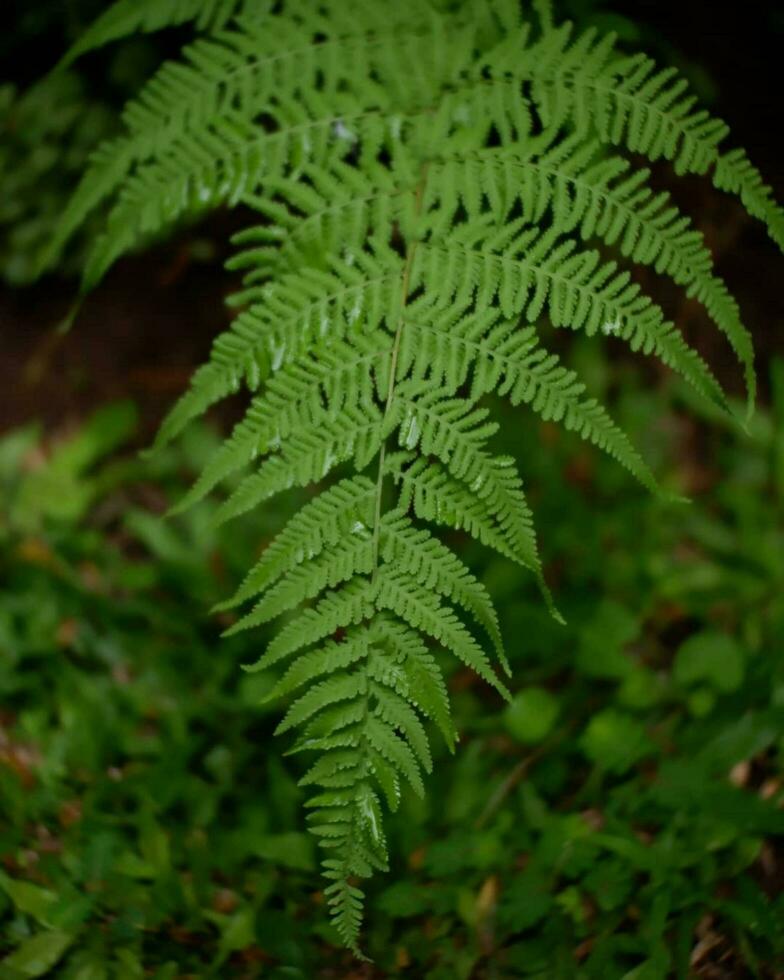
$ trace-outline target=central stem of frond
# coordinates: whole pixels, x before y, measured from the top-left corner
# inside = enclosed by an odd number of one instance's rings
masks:
[[[396,385],[396,373],[402,334],[404,325],[404,316],[409,294],[411,272],[419,239],[415,237],[406,246],[405,260],[401,282],[401,299],[394,340],[391,348],[388,379],[388,389],[382,425],[385,429],[391,414]],[[374,511],[372,581],[376,581],[379,569],[380,534],[386,448],[386,437],[381,444],[379,459]],[[416,190],[414,215],[416,219],[420,216],[428,170],[428,163],[424,163]]]

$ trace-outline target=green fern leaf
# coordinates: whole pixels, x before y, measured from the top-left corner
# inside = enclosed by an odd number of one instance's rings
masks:
[[[311,650],[297,658],[288,668],[266,697],[265,701],[284,696],[302,686],[311,682],[320,675],[331,674],[340,669],[348,667],[367,656],[369,638],[366,630],[361,630],[346,638],[344,642],[339,643],[331,642],[322,647]]]
[[[539,347],[536,328],[521,329],[513,322],[474,316],[462,317],[458,320],[441,316],[424,322],[407,320],[406,338],[402,344],[399,361],[402,370],[422,380],[429,379],[453,393],[471,376],[471,396],[476,399],[491,391],[508,398],[513,405],[527,404],[546,421],[557,421],[605,451],[623,465],[649,489],[658,492],[655,478],[628,439],[596,400],[583,397],[585,387],[573,372],[561,366],[556,355],[549,354]]]
[[[508,692],[493,671],[489,661],[479,645],[451,609],[441,604],[433,594],[415,583],[393,573],[386,573],[381,580],[378,601],[382,609],[388,609],[409,625],[436,639],[505,697],[509,697]]]
[[[337,630],[370,619],[374,611],[375,585],[357,578],[341,590],[327,593],[313,609],[306,610],[299,619],[285,626],[268,647],[266,652],[250,670],[263,670],[296,652],[301,648],[331,635]],[[226,635],[231,635],[235,628],[231,628]]]
[[[120,0],[107,9],[103,15],[86,31],[65,56],[61,64],[67,66],[87,52],[140,32],[148,33],[194,21],[199,30],[219,29],[246,6],[250,8],[257,5],[247,0]],[[264,7],[269,8],[270,4],[265,2]]]
[[[416,693],[419,709],[438,726],[448,747],[453,751],[458,737],[452,723],[447,688],[441,671],[435,659],[429,652],[420,634],[400,621],[386,621],[384,625],[384,636],[401,665],[393,673],[402,673],[409,691]],[[387,671],[395,666],[386,663]]]
[[[415,580],[426,589],[437,591],[466,609],[486,631],[503,663],[504,654],[498,619],[486,590],[459,559],[437,539],[424,530],[415,528],[405,514],[389,511],[383,518],[381,538],[381,551],[384,561]]]
[[[374,483],[361,475],[340,482],[327,490],[300,510],[266,550],[232,599],[220,605],[218,609],[232,608],[260,592],[276,581],[281,575],[305,561],[315,558],[326,549],[333,547],[351,531],[358,531],[370,526],[372,519],[372,507],[375,491]]]

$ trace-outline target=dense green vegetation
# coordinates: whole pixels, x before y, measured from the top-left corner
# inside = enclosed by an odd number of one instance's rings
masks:
[[[551,29],[547,0],[530,4],[529,64],[500,54],[501,73],[520,71],[530,118],[514,98],[488,99],[473,129],[453,97],[449,71],[488,82],[493,69],[470,62],[504,36],[516,15],[516,0],[490,0],[474,49],[421,43],[436,22],[401,2],[380,27],[367,9],[373,61],[377,29],[391,46],[371,71],[391,83],[366,92],[362,73],[318,51],[247,88],[244,43],[274,63],[309,30],[310,7],[286,0],[278,37],[253,23],[193,52],[185,102],[176,69],[121,122],[120,107],[182,42],[256,6],[255,0],[123,0],[89,31],[103,0],[38,0],[0,40],[0,55],[14,66],[0,92],[0,281],[0,311],[14,391],[49,420],[0,433],[0,980],[223,977],[604,980],[778,980],[784,973],[784,370],[777,342],[775,287],[742,280],[742,239],[778,276],[774,246],[750,237],[743,208],[689,177],[679,184],[661,156],[736,193],[781,245],[784,213],[716,124],[682,99],[678,83],[588,41],[582,50]],[[422,454],[416,478],[479,445],[480,470],[455,469],[449,507],[411,508],[410,518],[446,518],[441,540],[482,583],[468,584],[489,635],[469,649],[489,684],[433,643],[459,740],[453,755],[438,734],[432,697],[369,660],[389,650],[375,633],[365,672],[376,685],[377,748],[400,741],[395,757],[360,771],[349,807],[321,806],[338,831],[358,800],[363,822],[329,895],[308,818],[307,760],[274,734],[298,695],[270,702],[288,665],[268,653],[281,624],[235,632],[244,614],[225,603],[288,521],[325,490],[324,472],[367,462],[350,440],[312,451],[313,438],[362,425],[383,410],[378,470],[376,574],[401,562],[380,519],[412,450]],[[122,274],[147,289],[150,268],[175,298],[188,263],[227,254],[227,229],[257,225],[236,240],[245,251],[198,296],[246,282],[232,326],[166,425],[156,453],[146,454],[163,371],[132,380],[120,357],[103,357],[61,318],[77,292],[62,277],[84,272],[91,286],[122,252],[159,243],[149,258],[122,260]],[[347,300],[331,311],[340,340],[282,335],[262,284],[286,284],[288,302],[389,271],[419,277],[408,334],[393,296],[369,290],[370,312]],[[332,570],[303,546],[269,607],[281,609],[355,573],[367,576],[365,512]],[[703,101],[717,89],[701,66],[685,63],[663,37],[591,0],[565,0],[558,12],[658,54],[679,66]],[[462,530],[481,487],[514,460],[542,540],[536,556],[520,486],[493,499],[493,554]],[[501,275],[487,256],[480,269],[414,261],[438,247],[447,258],[458,234],[482,226],[483,248],[503,262],[541,262],[535,290],[520,271]],[[295,143],[262,165],[251,150],[258,136],[329,119],[340,108],[325,141]],[[396,692],[430,716],[433,762],[423,799],[406,789],[378,839],[382,799],[395,806],[398,773],[416,785],[430,758],[420,723]],[[631,269],[637,295],[552,246],[557,231],[563,244]],[[723,276],[757,329],[760,406],[749,422],[742,386],[756,387],[747,337]],[[272,489],[297,484],[224,524],[259,488],[239,465],[272,460]],[[424,176],[378,209],[362,203],[414,167],[431,175],[422,215]],[[87,380],[98,364],[113,373],[103,391],[151,390],[136,403],[93,398]],[[113,344],[112,309],[132,323],[118,278],[109,278],[100,343]],[[454,599],[455,564],[428,575],[411,567],[412,584]],[[473,31],[470,0],[433,1],[464,37]],[[482,658],[496,647],[488,595],[496,608],[511,678]],[[193,331],[185,313],[150,350],[147,364]],[[247,427],[228,441],[241,387],[257,391]],[[632,347],[649,344],[694,387],[613,340],[619,330]],[[465,443],[434,437],[457,398]],[[443,97],[438,126],[397,119]],[[492,154],[506,141],[507,163],[471,169],[463,152]],[[410,34],[425,80],[395,66]],[[640,181],[671,192],[701,238]],[[53,371],[59,345],[71,345],[79,370]],[[267,201],[253,183],[268,165],[280,170]],[[556,68],[567,57],[584,90],[577,99]],[[522,228],[520,257],[490,221]],[[366,354],[383,357],[398,384],[364,368]],[[353,639],[338,623],[324,650],[340,665],[339,642]],[[461,287],[470,272],[481,280],[482,308]],[[629,115],[611,83],[620,77],[639,113]],[[359,884],[368,894],[367,920],[357,941]],[[74,60],[33,86],[68,45]],[[716,343],[717,325],[737,351],[741,370]],[[479,397],[499,426],[491,432],[473,406]],[[362,104],[356,137],[341,114]],[[35,304],[36,341],[19,342]],[[453,307],[451,318],[427,303],[428,291]],[[227,394],[228,406],[206,419],[204,406]],[[540,287],[570,269],[570,288]],[[552,329],[551,323],[584,327],[587,338]],[[191,232],[208,205],[224,212]],[[543,357],[541,339],[574,376]],[[361,880],[388,855],[389,873]],[[362,17],[334,29],[353,39]],[[23,291],[47,262],[53,275]],[[319,47],[334,25],[328,19],[315,32]],[[548,586],[566,625],[549,614]],[[344,745],[321,741],[328,762]],[[641,178],[639,149],[655,161]],[[511,540],[531,567],[513,564]],[[725,395],[694,351],[716,369]],[[40,47],[43,67],[24,63]],[[386,630],[389,610],[372,611]]]
[[[784,673],[784,370],[774,367],[775,410],[758,414],[747,439],[715,419],[696,424],[679,388],[644,395],[628,367],[613,377],[585,349],[577,352],[599,387],[620,381],[619,416],[648,452],[668,485],[697,499],[673,508],[631,491],[613,464],[545,425],[526,422],[514,438],[544,438],[549,451],[535,456],[536,508],[551,530],[543,555],[569,624],[552,623],[526,577],[479,550],[470,556],[499,601],[514,677],[510,708],[470,674],[445,661],[461,745],[456,757],[439,760],[425,801],[407,798],[388,826],[395,859],[391,875],[374,882],[366,945],[377,964],[363,973],[339,947],[323,914],[322,884],[301,813],[300,760],[281,759],[271,738],[279,713],[258,703],[271,678],[239,671],[266,639],[248,634],[218,643],[222,621],[204,610],[227,591],[294,501],[215,532],[210,502],[165,524],[159,514],[217,447],[217,437],[204,427],[193,431],[180,449],[147,462],[123,447],[135,418],[129,405],[109,406],[68,439],[50,446],[32,429],[11,433],[0,445],[3,510],[1,574],[6,585],[0,611],[0,788],[9,816],[0,829],[3,978],[42,976],[51,965],[63,978],[218,976],[293,978],[364,976],[598,978],[774,977],[782,956]]]
[[[198,38],[161,66],[122,108],[118,130],[94,151],[42,254],[42,270],[58,263],[76,234],[98,216],[82,271],[82,295],[94,289],[121,258],[217,207],[235,212],[243,228],[230,238],[239,290],[228,302],[238,311],[161,425],[156,447],[165,447],[216,405],[243,393],[245,414],[209,459],[175,513],[198,503],[215,490],[226,494],[217,519],[236,519],[299,487],[320,489],[281,528],[219,610],[246,609],[225,636],[279,621],[280,627],[246,669],[277,678],[266,699],[289,699],[276,733],[295,738],[287,753],[312,757],[297,785],[313,787],[302,806],[321,851],[327,909],[343,942],[362,960],[363,881],[390,868],[384,813],[397,810],[408,790],[422,798],[434,763],[429,737],[436,728],[452,752],[457,739],[444,674],[431,650],[443,649],[508,701],[511,671],[493,598],[465,555],[441,539],[459,531],[532,574],[553,620],[563,623],[542,565],[530,492],[533,467],[500,446],[499,399],[577,435],[615,460],[655,496],[674,502],[625,431],[558,352],[562,331],[593,339],[613,357],[625,348],[666,366],[733,421],[723,384],[662,301],[664,287],[698,303],[737,360],[746,387],[746,422],[754,412],[757,386],[753,344],[737,300],[717,270],[711,246],[673,195],[659,189],[653,167],[667,163],[675,177],[696,176],[738,201],[784,251],[784,208],[723,120],[701,107],[687,80],[609,32],[578,28],[549,0],[399,0],[392,6],[361,0],[115,0],[63,56],[59,70],[122,39],[193,27]],[[647,755],[646,743],[623,718],[597,718],[586,743],[597,761],[612,767],[612,747],[620,741],[632,759]],[[549,702],[531,691],[508,715],[526,726]],[[715,634],[682,656],[711,661]]]

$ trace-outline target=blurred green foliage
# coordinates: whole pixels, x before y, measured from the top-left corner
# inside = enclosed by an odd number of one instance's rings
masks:
[[[698,976],[779,977],[784,953],[784,366],[773,366],[773,411],[758,413],[748,437],[716,423],[687,422],[697,408],[679,388],[645,393],[623,365],[611,377],[598,360],[585,365],[598,386],[618,387],[617,414],[671,487],[696,497],[692,504],[662,504],[637,491],[619,468],[555,430],[510,413],[500,440],[520,457],[541,529],[549,575],[569,625],[555,625],[521,572],[479,550],[467,556],[497,600],[518,691],[509,708],[466,671],[451,669],[450,686],[461,743],[454,759],[437,761],[425,801],[409,798],[388,824],[395,864],[370,895],[366,945],[376,964],[366,972],[332,941],[310,841],[303,831],[298,759],[283,759],[271,736],[280,712],[259,703],[271,677],[243,674],[238,665],[255,659],[266,638],[263,631],[219,641],[226,620],[208,616],[207,607],[227,594],[297,500],[216,531],[211,502],[168,522],[161,515],[219,443],[207,428],[195,428],[179,447],[147,460],[122,446],[133,434],[134,410],[125,403],[104,408],[63,440],[52,442],[31,426],[0,441],[0,574],[4,583],[0,608],[0,979],[54,975],[69,980],[146,977],[412,977],[436,980],[527,977],[644,980]]]
[[[88,157],[99,141],[112,133],[116,123],[111,107],[89,98],[79,76],[69,73],[51,77],[20,95],[13,84],[0,85],[0,218],[0,276],[12,285],[22,285],[32,282],[36,276],[40,254],[47,242],[68,198],[86,165]],[[80,268],[87,231],[65,259],[62,271],[73,273]]]
[[[164,47],[149,37],[133,38],[119,44],[93,61],[87,71],[52,71],[63,52],[105,6],[101,0],[37,0],[13,12],[12,26],[0,35],[0,271],[0,278],[12,286],[30,285],[40,273],[40,257],[96,146],[119,129],[119,112],[123,103],[159,65]],[[77,275],[82,269],[86,244],[101,222],[97,218],[82,230],[58,265],[58,274]]]

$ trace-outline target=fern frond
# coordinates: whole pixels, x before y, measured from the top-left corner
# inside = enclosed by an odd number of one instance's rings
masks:
[[[486,590],[465,565],[443,544],[423,529],[417,529],[404,514],[390,510],[383,518],[381,537],[381,552],[384,562],[392,565],[402,573],[410,576],[426,589],[437,591],[466,609],[486,631],[501,659],[505,663],[498,618]]]
[[[367,677],[361,671],[352,673],[334,673],[326,680],[313,686],[293,704],[278,726],[277,733],[281,733],[293,727],[303,724],[318,712],[340,701],[353,701],[366,694]]]
[[[411,508],[418,519],[458,530],[464,530],[482,544],[524,567],[528,567],[503,536],[484,502],[463,483],[455,478],[440,464],[404,452],[390,455],[385,459],[385,473],[401,486],[396,506],[404,513]]]
[[[326,336],[339,341],[350,328],[374,329],[380,325],[383,311],[389,307],[391,293],[400,274],[401,265],[389,259],[389,264],[380,269],[373,262],[352,264],[334,261],[332,271],[307,268],[300,273],[287,275],[260,290],[258,295],[243,297],[253,304],[238,316],[231,329],[216,340],[209,361],[194,373],[190,389],[174,407],[161,426],[156,446],[161,446],[178,435],[191,420],[200,416],[212,405],[239,390],[243,378],[253,391],[270,373],[306,351],[309,345]]]
[[[366,531],[357,539],[340,542],[331,550],[305,565],[299,566],[284,576],[247,615],[241,618],[229,631],[233,633],[266,623],[320,593],[327,588],[333,588],[342,582],[349,581],[359,573],[370,574],[373,567],[373,552],[370,534]]]
[[[302,648],[330,636],[340,629],[372,619],[375,610],[376,588],[374,584],[362,579],[355,579],[340,590],[328,592],[314,608],[305,610],[297,620],[291,622],[278,633],[261,658],[247,670],[264,670],[295,653]]]
[[[571,123],[584,133],[595,132],[606,142],[625,147],[654,159],[662,157],[672,161],[678,173],[690,172],[705,173],[714,162],[718,146],[727,134],[727,126],[701,109],[695,109],[696,99],[688,93],[688,86],[673,69],[658,71],[653,61],[644,55],[625,56],[616,51],[614,35],[600,36],[591,28],[575,39],[571,25],[565,24],[545,32],[533,43],[525,26],[516,36],[508,36],[481,64],[480,70],[497,78],[513,76],[516,82],[528,82],[532,89],[532,99],[546,127]]]
[[[555,227],[563,234],[575,232],[586,242],[597,236],[608,246],[617,246],[623,256],[666,275],[700,301],[729,342],[744,368],[750,405],[754,401],[756,389],[751,338],[742,323],[738,307],[722,281],[714,274],[712,258],[701,236],[665,193],[656,194],[647,186],[648,170],[633,170],[627,160],[602,154],[599,142],[583,140],[578,134],[562,140],[549,132],[522,145],[476,153],[463,159],[454,159],[439,167],[440,185],[453,189],[470,216],[480,218],[485,200],[498,221],[504,221],[517,203],[528,223],[540,223],[550,210]],[[764,218],[769,208],[764,192],[757,215]]]
[[[307,353],[279,370],[267,383],[263,394],[254,398],[244,420],[236,426],[232,434],[205,468],[198,480],[173,512],[185,509],[202,498],[226,477],[256,460],[258,456],[277,448],[292,436],[307,427],[319,429],[324,422],[325,406],[328,418],[337,418],[343,409],[355,410],[359,407],[372,413],[374,392],[373,371],[380,368],[380,360],[391,348],[391,338],[385,334],[370,336],[359,334],[350,343],[340,341],[320,347],[318,355]]]
[[[448,746],[452,752],[458,737],[452,723],[448,695],[442,672],[419,633],[398,620],[390,619],[383,622],[384,640],[391,649],[395,658],[394,663],[383,662],[387,674],[392,673],[396,678],[402,675],[410,693],[415,691],[419,709],[438,726]]]
[[[245,18],[239,30],[224,32],[186,48],[181,62],[164,65],[122,115],[129,135],[114,144],[112,155],[100,154],[88,170],[45,260],[50,263],[76,228],[103,196],[122,188],[107,224],[107,230],[87,267],[86,283],[95,283],[139,234],[152,235],[192,209],[239,201],[263,180],[273,180],[304,164],[321,167],[350,153],[360,138],[383,142],[387,124],[383,110],[391,106],[428,105],[442,80],[458,70],[468,35],[444,34],[443,24],[421,5],[405,2],[383,12],[373,5],[334,5],[328,18],[295,4],[292,16],[287,10],[272,17]],[[341,93],[359,73],[366,79],[361,94],[354,91],[341,112]],[[163,27],[176,15],[186,21],[194,0],[182,0],[183,11],[163,11],[158,20]],[[217,26],[228,20],[239,0],[223,0],[225,17],[212,18]],[[105,44],[112,32],[95,26]],[[131,18],[119,11],[117,20],[129,25]],[[256,124],[261,115],[268,120],[266,127]],[[90,188],[103,187],[100,197]]]
[[[415,755],[407,741],[397,734],[392,726],[376,716],[371,716],[367,722],[367,738],[374,746],[375,752],[386,760],[394,769],[403,774],[419,797],[424,797],[424,787],[419,764]]]
[[[377,601],[380,607],[389,610],[410,626],[434,638],[504,696],[509,697],[508,691],[496,676],[485,653],[451,609],[439,602],[435,595],[404,576],[386,572],[381,580],[380,592]]]
[[[507,670],[498,618],[485,588],[435,534],[438,527],[462,531],[533,573],[554,616],[522,479],[511,460],[494,452],[493,394],[580,434],[656,492],[656,479],[629,439],[573,372],[542,346],[544,322],[656,357],[723,410],[727,399],[709,368],[655,301],[634,282],[628,266],[645,265],[699,301],[727,339],[744,370],[751,409],[755,388],[752,347],[735,300],[717,274],[702,236],[629,153],[672,163],[676,172],[706,175],[766,224],[774,241],[784,247],[784,213],[743,151],[724,149],[727,126],[700,108],[677,73],[619,49],[615,38],[556,24],[550,0],[466,0],[448,4],[402,0],[390,6],[359,0],[253,2],[237,0],[118,0],[66,58],[134,32],[193,22],[202,35],[147,83],[123,113],[123,134],[98,150],[52,238],[49,258],[55,257],[90,212],[106,207],[105,231],[94,243],[83,278],[86,289],[130,249],[212,207],[241,205],[251,215],[228,265],[242,282],[229,303],[238,313],[161,427],[157,446],[175,437],[212,405],[244,388],[253,393],[248,409],[179,506],[187,507],[235,476],[218,518],[238,517],[288,488],[317,486],[314,495],[271,542],[223,609],[251,603],[228,632],[284,619],[252,670],[269,672],[268,696],[292,698],[278,730],[297,731],[290,753],[315,755],[299,782],[313,789],[307,820],[324,853],[325,894],[339,935],[357,953],[363,900],[358,881],[388,866],[383,808],[396,808],[406,785],[421,793],[432,762],[425,721],[436,724],[451,750],[457,739],[436,646],[508,697],[484,644]]]
[[[364,896],[360,889],[349,884],[349,876],[340,862],[325,862],[325,877],[336,879],[325,891],[336,928],[343,942],[359,956],[364,959],[356,945],[363,914]]]
[[[215,30],[224,26],[245,7],[258,9],[258,3],[251,0],[120,0],[113,4],[102,14],[70,49],[60,63],[64,68],[87,52],[137,33],[153,33],[165,28],[179,26],[193,20],[198,30]],[[266,11],[271,8],[272,4],[266,0],[263,5]]]
[[[572,241],[557,242],[551,232],[542,234],[535,230],[520,233],[516,221],[485,237],[482,226],[455,229],[448,244],[422,246],[417,253],[419,261],[413,279],[418,286],[423,279],[442,283],[436,295],[439,303],[464,303],[467,291],[476,290],[476,301],[482,308],[497,301],[504,316],[521,315],[534,322],[546,307],[553,326],[584,330],[590,337],[598,332],[626,340],[632,349],[655,354],[663,363],[680,373],[698,392],[721,407],[726,407],[725,394],[703,360],[686,342],[672,323],[665,321],[663,312],[630,281],[629,273],[619,273],[614,262],[601,263],[598,252],[579,252]],[[436,269],[447,271],[437,278]]]
[[[367,630],[361,630],[347,636],[343,643],[332,642],[303,654],[293,662],[265,698],[265,700],[284,696],[304,685],[310,683],[321,675],[332,674],[338,670],[347,668],[367,656],[369,638]]]
[[[365,476],[356,476],[337,483],[302,508],[268,547],[232,598],[216,608],[221,609],[232,608],[259,593],[276,581],[287,571],[335,546],[352,530],[361,530],[371,525],[375,490],[375,484]]]
[[[448,471],[482,501],[486,512],[491,514],[498,524],[500,532],[522,564],[541,577],[541,564],[538,553],[531,512],[522,490],[522,483],[514,469],[514,460],[507,457],[493,457],[484,450],[484,441],[497,430],[497,424],[485,422],[488,412],[483,409],[474,409],[465,400],[445,398],[443,390],[417,392],[418,386],[410,388],[403,384],[398,387],[398,403],[403,416],[399,431],[400,446],[408,450],[417,449],[422,456],[433,456],[443,462]]]
[[[408,319],[399,359],[401,370],[419,379],[427,378],[453,393],[470,378],[472,400],[494,391],[516,406],[524,402],[544,420],[559,422],[605,451],[628,469],[643,485],[658,493],[658,487],[655,478],[627,437],[595,399],[584,397],[585,388],[575,373],[561,366],[558,358],[539,346],[536,327],[518,328],[514,322],[499,320],[497,316],[455,316],[455,310],[445,315],[431,317],[430,322]]]
[[[712,172],[715,186],[739,196],[748,212],[765,223],[775,243],[782,246],[782,211],[743,150],[722,151],[721,145],[729,133],[727,125],[696,106],[697,101],[674,68],[660,70],[647,55],[623,56],[617,53],[613,35],[600,39],[592,29],[573,42],[571,25],[547,31],[538,43],[531,45],[526,29],[492,51],[493,58],[482,63],[482,70],[492,72],[497,77],[512,75],[519,81],[530,81],[533,86],[532,98],[546,127],[558,127],[568,120],[584,133],[594,130],[604,143],[621,146],[655,160],[663,157],[673,163],[677,174]]]
[[[399,731],[401,737],[409,746],[422,769],[428,773],[432,771],[432,757],[426,732],[419,717],[408,701],[392,689],[380,684],[373,684],[372,693],[375,700],[374,714],[385,724]]]
[[[784,209],[776,203],[771,188],[765,184],[757,168],[749,161],[744,149],[735,149],[720,156],[716,163],[714,182],[717,187],[739,197],[748,212],[766,225],[770,236],[780,249],[784,252]]]
[[[218,517],[221,522],[242,514],[278,493],[293,486],[304,486],[323,478],[338,464],[353,457],[358,469],[362,469],[379,448],[381,440],[381,415],[375,407],[369,414],[363,414],[357,410],[346,411],[337,416],[325,411],[304,426],[273,456],[263,462],[257,473],[246,477],[220,509]]]

